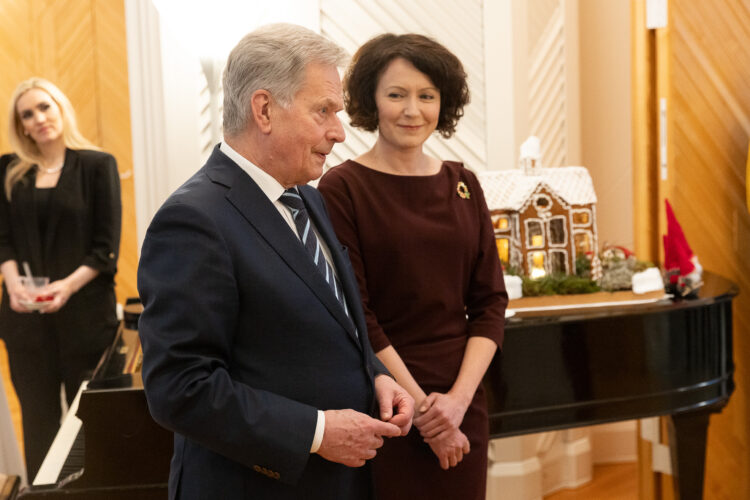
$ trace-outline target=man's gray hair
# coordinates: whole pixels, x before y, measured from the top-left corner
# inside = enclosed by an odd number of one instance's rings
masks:
[[[228,58],[223,76],[224,105],[223,112],[223,131],[230,136],[244,130],[250,117],[250,99],[255,90],[266,89],[281,106],[288,107],[304,82],[305,68],[311,63],[339,66],[345,64],[348,56],[337,44],[306,28],[292,24],[281,23],[264,26],[246,35],[231,52]]]

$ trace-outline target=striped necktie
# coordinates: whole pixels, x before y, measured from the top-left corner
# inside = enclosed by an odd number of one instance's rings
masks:
[[[314,230],[305,205],[296,188],[291,188],[284,191],[279,200],[290,210],[300,239],[306,249],[311,256],[314,263],[317,268],[329,285],[336,297],[342,305],[347,315],[349,314],[343,290],[330,265],[325,258],[321,244]]]

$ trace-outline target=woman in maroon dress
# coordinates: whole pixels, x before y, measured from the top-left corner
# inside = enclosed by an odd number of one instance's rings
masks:
[[[372,39],[357,51],[345,77],[345,101],[353,126],[379,133],[375,144],[368,152],[327,172],[318,186],[325,198],[340,241],[346,245],[359,282],[368,322],[368,331],[374,350],[399,383],[413,395],[419,413],[407,438],[388,440],[373,461],[378,499],[485,499],[488,429],[486,401],[480,382],[502,340],[507,299],[488,209],[476,177],[459,162],[440,161],[424,153],[423,144],[435,130],[450,138],[469,98],[465,73],[459,60],[442,45],[421,35],[384,35]]]

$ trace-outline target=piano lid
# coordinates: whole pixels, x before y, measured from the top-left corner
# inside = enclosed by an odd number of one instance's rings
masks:
[[[733,390],[732,329],[731,301],[738,291],[736,285],[713,273],[706,273],[704,285],[695,299],[683,299],[630,306],[556,311],[551,313],[521,312],[507,319],[503,350],[496,355],[484,379],[489,405],[491,436],[497,437],[689,411],[708,406],[719,408],[727,402]]]

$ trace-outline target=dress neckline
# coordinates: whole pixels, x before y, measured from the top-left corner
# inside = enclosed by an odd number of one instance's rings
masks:
[[[390,173],[374,169],[352,159],[349,160],[349,162],[369,172],[386,177],[402,179],[431,179],[439,177],[442,174],[446,167],[446,161],[442,161],[439,169],[436,173],[428,175],[406,175]]]

